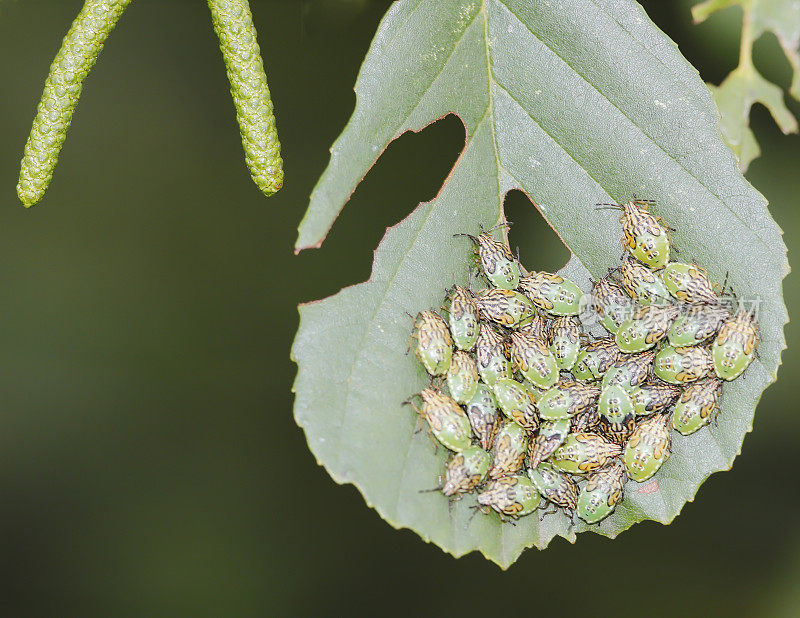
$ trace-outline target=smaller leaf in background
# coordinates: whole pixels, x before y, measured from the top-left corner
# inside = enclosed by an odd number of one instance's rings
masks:
[[[727,143],[738,156],[740,170],[745,171],[751,161],[760,155],[760,149],[749,124],[749,114],[753,104],[760,103],[767,108],[783,133],[795,133],[799,130],[797,121],[785,105],[781,88],[768,81],[755,69],[752,59],[752,45],[764,32],[774,32],[793,69],[793,76],[789,94],[800,101],[800,3],[793,0],[707,0],[693,7],[692,12],[695,23],[699,23],[715,12],[737,4],[743,8],[743,23],[739,64],[718,87],[710,86],[722,118],[720,125]]]

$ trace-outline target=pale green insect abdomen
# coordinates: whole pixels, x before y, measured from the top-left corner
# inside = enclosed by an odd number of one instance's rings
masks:
[[[64,39],[61,47],[52,64],[24,152],[17,189],[19,198],[27,208],[41,200],[49,184],[75,108],[81,93],[83,81],[93,66],[107,38],[131,0],[87,0]]]
[[[282,186],[284,174],[272,102],[249,5],[248,0],[208,0],[215,32],[218,36],[235,106],[247,164],[254,182],[266,196],[274,195]]]

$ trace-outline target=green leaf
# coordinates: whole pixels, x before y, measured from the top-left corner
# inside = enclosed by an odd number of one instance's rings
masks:
[[[746,170],[750,162],[760,155],[760,149],[753,133],[749,126],[749,115],[752,105],[757,102],[764,104],[772,115],[775,121],[784,133],[797,132],[797,122],[784,103],[782,89],[763,78],[755,69],[744,70],[740,67],[730,73],[720,86],[712,89],[712,93],[721,115],[721,129],[726,141],[738,156],[742,171]]]
[[[752,45],[764,32],[774,32],[793,69],[793,79],[788,93],[800,101],[800,4],[794,0],[708,0],[693,7],[692,14],[696,23],[701,22],[716,11],[735,5],[740,5],[744,11],[740,63],[717,88],[711,87],[713,95],[722,116],[721,128],[726,141],[738,156],[740,168],[745,171],[753,159],[759,156],[760,150],[754,135],[749,126],[749,117],[752,104],[759,102],[767,108],[784,134],[798,132],[798,123],[784,103],[782,90],[762,77],[752,64]]]
[[[793,70],[793,77],[789,92],[796,100],[800,100],[800,4],[795,0],[751,0],[750,11],[755,40],[765,32],[773,32],[777,38]],[[796,125],[794,131],[797,131]]]
[[[742,0],[707,0],[692,7],[692,16],[696,24],[705,20],[713,13],[726,8],[737,5],[741,5]]]
[[[788,267],[780,230],[767,212],[765,199],[745,181],[718,131],[717,112],[707,87],[669,39],[653,25],[639,6],[630,0],[565,0],[549,3],[520,0],[408,0],[394,3],[381,23],[358,77],[356,111],[332,149],[331,160],[315,189],[299,230],[298,249],[319,245],[351,193],[389,143],[407,130],[417,130],[449,113],[457,114],[467,130],[465,147],[436,198],[417,207],[409,217],[388,230],[376,251],[371,278],[325,300],[300,306],[300,325],[292,352],[297,365],[295,416],[316,458],[338,483],[353,483],[380,515],[395,527],[407,527],[457,557],[475,549],[505,568],[528,546],[545,547],[556,534],[572,541],[587,528],[611,538],[641,520],[671,521],[711,473],[729,468],[752,424],[754,409],[763,389],[774,380],[784,346],[783,327],[787,319],[780,286]],[[447,455],[422,432],[415,434],[415,414],[401,402],[427,385],[427,376],[407,349],[412,322],[406,314],[441,305],[444,288],[465,280],[470,244],[452,235],[502,220],[504,195],[515,187],[528,194],[574,255],[564,271],[588,290],[588,279],[619,263],[621,229],[616,217],[593,207],[595,203],[630,199],[633,194],[657,200],[656,212],[677,229],[673,237],[686,260],[695,259],[720,281],[726,275],[739,296],[760,298],[761,349],[745,379],[726,385],[719,425],[675,441],[675,453],[652,484],[627,484],[625,501],[610,518],[591,529],[579,522],[572,528],[564,514],[523,517],[516,526],[501,523],[494,515],[470,518],[474,497],[463,498],[450,512],[444,496],[418,491],[435,486]],[[537,268],[535,254],[521,258],[528,268]]]

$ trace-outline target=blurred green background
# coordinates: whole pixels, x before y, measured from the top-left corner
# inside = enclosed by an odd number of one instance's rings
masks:
[[[353,486],[338,486],[316,465],[292,416],[294,366],[287,356],[297,323],[296,303],[326,296],[369,276],[372,252],[386,228],[437,191],[463,144],[463,128],[453,116],[394,143],[355,194],[321,250],[292,255],[295,230],[332,143],[352,111],[354,78],[387,2],[363,0],[251,1],[274,98],[287,173],[285,189],[266,201],[251,182],[244,163],[227,83],[204,1],[138,0],[129,7],[88,80],[51,186],[42,203],[26,212],[15,198],[18,163],[51,60],[81,3],[76,0],[0,0],[0,401],[0,611],[4,615],[225,616],[444,613],[558,612],[562,614],[800,616],[800,533],[798,375],[800,356],[791,325],[779,383],[766,391],[734,471],[713,476],[671,527],[641,523],[613,542],[587,533],[573,546],[558,538],[546,552],[527,551],[506,574],[476,554],[456,561],[408,531],[395,531],[366,506]],[[765,154],[753,163],[747,178],[766,195],[791,251],[800,239],[800,137],[781,135],[762,107],[755,109],[752,122]],[[736,63],[740,22],[736,8],[692,27],[688,2],[644,2],[654,21],[673,38],[706,80],[719,82]],[[541,268],[559,268],[567,252],[521,193],[507,199],[513,241]],[[756,63],[766,76],[787,87],[791,71],[771,34],[756,46]],[[784,290],[790,311],[796,306],[800,285],[791,275]]]

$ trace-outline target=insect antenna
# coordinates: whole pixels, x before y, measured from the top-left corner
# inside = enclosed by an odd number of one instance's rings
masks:
[[[442,319],[444,319],[440,314],[433,310],[431,310],[431,314],[432,313],[438,317]]]
[[[720,296],[724,296],[725,294],[725,290],[727,286],[730,272],[726,270],[725,276],[720,294]]]
[[[411,349],[413,341],[415,338],[416,334],[412,330],[412,334],[409,337],[407,348],[405,352],[405,356],[409,356],[408,355]],[[408,311],[405,311],[406,315],[407,315],[413,320],[411,321],[416,321],[416,317],[411,315]]]
[[[421,398],[421,393],[414,393],[405,400],[401,402],[401,405],[408,405],[412,407],[419,415],[421,412],[413,400],[416,396]]]
[[[509,228],[512,226],[512,223],[508,221],[502,221],[494,226],[485,231],[484,233],[489,233],[493,231],[502,227]]]
[[[418,493],[429,493],[434,492],[441,491],[442,487],[443,486],[439,486],[430,489],[426,489],[418,490]]]

